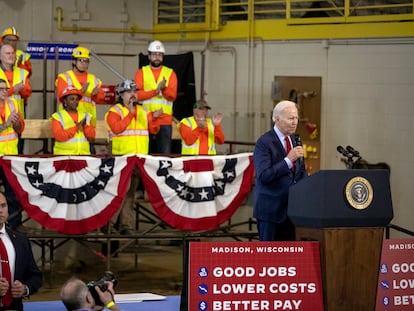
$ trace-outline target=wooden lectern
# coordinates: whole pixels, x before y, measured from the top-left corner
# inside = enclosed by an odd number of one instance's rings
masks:
[[[392,219],[393,213],[388,170],[322,170],[306,178],[290,188],[288,214],[296,228],[296,240],[302,240],[320,241],[321,264],[324,296],[325,311],[374,311],[384,229]]]

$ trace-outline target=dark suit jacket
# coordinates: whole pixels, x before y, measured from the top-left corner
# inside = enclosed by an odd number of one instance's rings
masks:
[[[15,261],[15,269],[14,280],[18,280],[25,285],[29,287],[30,294],[35,293],[41,287],[42,283],[42,273],[38,268],[33,255],[31,244],[27,237],[23,234],[12,230],[6,227],[7,232],[15,249],[16,256]],[[17,310],[23,310],[23,306],[22,299],[20,298],[18,299],[14,299],[10,309]]]
[[[295,172],[293,173],[284,160],[286,156],[286,152],[283,146],[273,128],[261,136],[256,143],[253,156],[255,168],[255,177],[254,208],[253,215],[257,220],[279,223],[284,221],[287,216],[288,199],[289,187],[301,179],[307,176],[304,163],[298,160],[294,163],[295,167]],[[293,143],[295,147],[295,140],[292,139]]]

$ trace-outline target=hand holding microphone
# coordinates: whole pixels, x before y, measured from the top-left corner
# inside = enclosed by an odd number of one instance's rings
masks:
[[[297,160],[301,161],[300,164],[304,163],[303,162],[304,151],[302,145],[300,138],[300,136],[299,138],[299,142],[297,138],[299,135],[294,135],[294,140],[292,135],[291,139],[292,141],[293,147],[290,151],[287,156],[292,163],[293,163]]]
[[[301,156],[297,159],[299,160],[299,164],[302,165],[304,162],[304,153],[302,145],[302,142],[300,136],[301,135],[295,134],[295,147],[298,147],[299,146],[301,150]]]

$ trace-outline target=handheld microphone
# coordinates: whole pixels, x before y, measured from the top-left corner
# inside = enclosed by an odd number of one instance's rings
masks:
[[[354,156],[357,157],[359,157],[360,153],[359,155],[359,151],[356,150],[352,147],[348,145],[346,148],[346,150]]]
[[[343,155],[344,156],[350,158],[352,157],[352,154],[341,146],[339,146],[341,145],[337,146],[337,151]]]
[[[300,136],[301,135],[295,134],[295,145],[298,146],[302,146],[302,142]],[[304,164],[304,159],[305,158],[301,157],[299,159],[299,163],[302,167],[303,162]]]

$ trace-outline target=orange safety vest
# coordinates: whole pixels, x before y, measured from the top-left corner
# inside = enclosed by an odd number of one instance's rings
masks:
[[[101,87],[102,82],[98,79],[95,75],[88,73],[87,77],[87,81],[89,84],[83,96],[80,100],[78,104],[78,112],[87,112],[91,117],[93,127],[96,126],[96,103],[92,99],[92,93],[95,87]],[[73,87],[81,91],[82,86],[72,70],[69,71],[59,74],[58,78],[59,77],[66,82],[68,87]],[[61,102],[58,110],[64,110],[63,104]]]
[[[127,127],[123,132],[116,134],[112,132],[110,126],[107,124],[112,147],[112,155],[139,154],[148,154],[149,142],[149,137],[147,113],[146,109],[141,105],[136,105],[135,107],[136,112],[135,116]],[[119,103],[110,108],[108,112],[112,112],[117,113],[123,120],[129,113],[129,109]],[[107,122],[108,113],[105,116],[105,121]]]
[[[159,83],[160,83],[164,77],[167,81],[166,85],[168,85],[170,77],[173,71],[172,69],[164,66],[162,66],[160,74],[157,81],[155,79],[151,69],[149,65],[142,67],[144,84],[143,87],[145,91],[152,90],[156,89]],[[142,101],[142,103],[150,113],[159,110],[161,107],[163,110],[163,114],[172,115],[173,111],[173,102],[169,101],[165,98],[161,94],[153,97],[147,100]]]
[[[214,125],[210,117],[206,119],[208,131],[208,155],[216,155],[215,143],[214,130]],[[182,152],[181,150],[182,155],[198,155],[199,153],[199,149],[200,143],[198,139],[194,144],[190,145],[187,145],[183,139],[181,140],[182,144]],[[190,117],[182,120],[178,125],[183,124],[187,126],[193,130],[197,128],[197,123],[194,117]]]
[[[0,132],[0,155],[18,155],[18,136],[14,129],[12,125],[11,125]],[[5,120],[7,121],[12,112],[18,112],[18,102],[14,99],[10,99],[5,100]],[[2,118],[0,118],[0,124],[4,124]]]
[[[63,142],[55,141],[54,145],[53,154],[56,155],[90,155],[90,144],[83,131],[78,130],[74,136],[68,140]],[[55,112],[52,116],[52,118],[60,122],[63,129],[67,129],[76,126],[75,122],[66,110]],[[88,113],[84,112],[78,112],[78,121],[84,114],[86,117],[86,122],[89,126],[91,122],[91,117]]]

